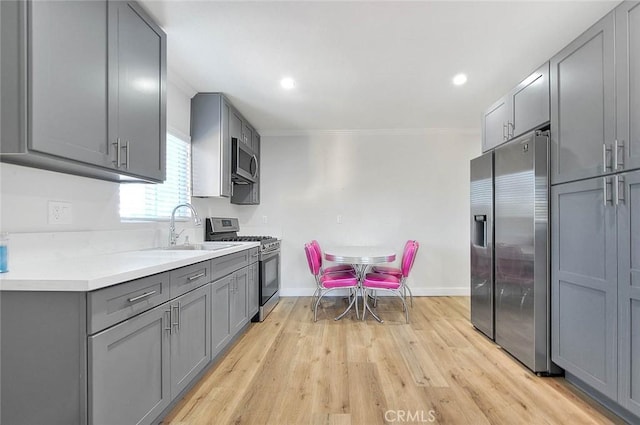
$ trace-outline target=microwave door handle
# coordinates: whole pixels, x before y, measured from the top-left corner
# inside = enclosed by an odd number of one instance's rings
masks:
[[[255,171],[252,175],[252,176],[254,179],[257,178],[258,174],[258,160],[255,154],[252,157],[252,161],[255,161]]]

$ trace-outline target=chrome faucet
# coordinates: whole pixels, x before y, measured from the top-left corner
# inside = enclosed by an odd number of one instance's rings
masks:
[[[202,225],[202,222],[197,213],[194,207],[189,203],[180,204],[173,209],[170,220],[169,237],[169,246],[176,246],[177,240],[180,235],[184,230],[177,234],[176,235],[175,228],[175,214],[178,209],[182,207],[187,207],[191,210],[193,219],[196,226]]]

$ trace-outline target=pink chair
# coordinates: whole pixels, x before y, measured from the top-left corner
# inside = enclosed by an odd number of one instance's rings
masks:
[[[312,240],[310,243],[315,249],[318,256],[320,266],[323,273],[332,273],[339,272],[337,273],[348,272],[355,272],[352,266],[347,264],[328,267],[323,269],[322,266],[323,258],[323,253],[317,240]]]
[[[368,273],[365,277],[362,283],[364,303],[363,314],[363,321],[367,310],[380,322],[382,321],[370,308],[367,302],[367,291],[387,291],[399,297],[402,301],[407,323],[409,323],[409,316],[405,298],[403,292],[404,282],[409,275],[414,263],[419,246],[417,242],[411,241],[403,256],[401,263],[401,277],[399,278],[389,274],[375,273]]]
[[[317,309],[322,298],[327,294],[337,289],[349,289],[351,301],[349,305],[342,314],[335,318],[335,320],[342,319],[355,303],[356,314],[356,318],[359,318],[357,299],[358,280],[353,273],[322,273],[318,259],[320,255],[312,244],[305,244],[305,251],[310,271],[315,278],[317,287],[314,293],[314,298],[315,303],[313,303],[314,321],[317,321]]]
[[[401,268],[392,267],[388,266],[374,266],[371,271],[378,274],[389,275],[401,280],[402,286],[402,292],[406,301],[406,292],[409,292],[411,303],[412,308],[413,306],[413,301],[412,292],[410,288],[406,283],[406,277],[404,277]],[[405,244],[402,257],[401,264],[403,263],[412,245],[415,245],[415,250],[414,255],[417,254],[419,247],[419,242],[412,240],[408,240]]]

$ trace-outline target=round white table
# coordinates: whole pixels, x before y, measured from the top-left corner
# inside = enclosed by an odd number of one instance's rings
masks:
[[[393,262],[396,258],[396,254],[392,249],[375,246],[330,246],[324,250],[324,256],[326,260],[341,264],[349,264],[354,266],[360,287],[365,276],[367,268],[372,265]],[[382,322],[381,318],[372,311],[367,302],[363,299],[364,303],[363,316],[364,318],[364,309],[368,310],[377,321]],[[338,317],[342,318],[350,308],[350,307]]]

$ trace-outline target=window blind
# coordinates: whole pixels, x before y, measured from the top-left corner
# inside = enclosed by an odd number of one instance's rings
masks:
[[[168,132],[166,147],[166,181],[161,184],[120,184],[120,219],[131,220],[168,220],[173,209],[181,203],[190,202],[191,186],[191,147],[189,142]],[[189,209],[183,208],[176,211],[176,217],[190,217]]]

